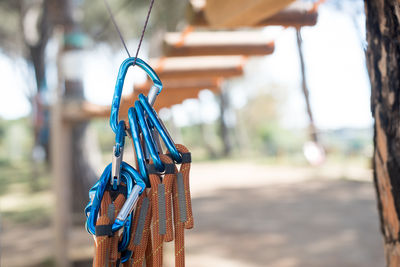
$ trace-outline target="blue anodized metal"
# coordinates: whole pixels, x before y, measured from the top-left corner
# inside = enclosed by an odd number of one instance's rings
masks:
[[[172,157],[177,163],[181,163],[182,159],[182,158],[179,152],[175,146],[174,142],[170,136],[169,136],[168,132],[158,117],[157,113],[155,112],[153,108],[149,103],[147,97],[142,94],[139,95],[139,100],[142,107],[143,107],[151,122],[157,130],[165,144]]]
[[[95,229],[98,213],[100,208],[101,200],[105,191],[106,187],[109,182],[111,178],[111,163],[105,169],[99,180],[92,188],[89,193],[91,200],[87,206],[86,205],[85,212],[87,217],[86,228],[89,233],[95,234]],[[140,194],[143,192],[146,186],[141,176],[135,169],[125,162],[122,162],[121,167],[121,179],[125,184],[126,182],[128,198],[131,193],[135,182],[135,184],[141,187]],[[123,237],[122,241],[119,246],[120,251],[125,249],[129,243],[130,237],[130,231],[132,216],[130,213],[127,217],[122,220],[116,220],[113,224],[112,231],[115,232],[124,227]]]
[[[117,133],[117,127],[119,120],[118,116],[121,99],[123,86],[125,78],[128,68],[132,65],[135,60],[135,57],[130,57],[123,61],[120,67],[116,83],[111,109],[110,120],[110,125],[114,132]],[[146,72],[152,80],[155,87],[159,88],[157,95],[162,91],[162,85],[161,81],[156,73],[149,65],[139,58],[136,58],[136,64]]]
[[[154,164],[158,171],[162,172],[166,169],[165,168],[158,154],[158,152],[156,148],[156,145],[153,139],[150,128],[147,122],[143,108],[140,102],[136,100],[135,105],[135,109],[137,117],[143,136],[143,138],[146,144],[146,146],[149,152]]]

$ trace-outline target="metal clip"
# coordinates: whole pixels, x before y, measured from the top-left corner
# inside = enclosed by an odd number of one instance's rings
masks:
[[[142,189],[142,187],[136,184],[133,188],[131,193],[126,200],[123,206],[118,214],[114,224],[113,227],[113,231],[114,231],[120,228],[124,225],[126,220],[136,206],[137,203],[139,198],[139,195]]]
[[[112,166],[111,181],[110,181],[112,185],[114,190],[118,189],[116,188],[120,183],[120,178],[121,166],[123,155],[123,147],[119,147],[119,150],[117,154],[117,147],[115,146],[114,145],[113,149]]]
[[[150,88],[148,95],[148,101],[151,106],[153,106],[157,96],[159,93],[159,88],[154,85]]]

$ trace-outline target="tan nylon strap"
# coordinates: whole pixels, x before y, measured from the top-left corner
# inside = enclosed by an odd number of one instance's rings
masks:
[[[185,194],[186,206],[187,220],[185,223],[185,228],[187,229],[191,229],[194,227],[194,223],[192,207],[190,189],[190,184],[189,180],[191,163],[190,162],[186,162],[181,164],[179,171],[182,174],[184,182]],[[177,149],[181,154],[190,153],[188,149],[183,145],[181,144],[176,144]]]
[[[139,245],[138,246],[134,244],[133,241],[129,244],[132,245],[132,248],[129,248],[133,251],[133,255],[132,266],[137,267],[142,267],[145,259],[146,251],[148,247],[148,242],[152,243],[151,242],[151,234],[150,227],[152,215],[152,208],[151,203],[149,203],[148,208],[146,215],[142,237]],[[140,211],[139,209],[135,214],[135,219],[139,217],[141,212],[142,207],[140,207]],[[147,192],[144,192],[145,197],[150,200],[148,196]],[[150,191],[150,196],[151,194],[151,189]]]
[[[163,258],[163,236],[158,233],[160,233],[159,226],[159,211],[158,196],[159,192],[158,191],[159,187],[158,186],[161,182],[161,177],[157,174],[149,174],[149,176],[151,187],[152,195],[151,193],[152,211],[152,230],[151,228],[152,236],[152,248],[153,266],[158,267],[162,266]]]
[[[164,237],[164,241],[169,242],[173,240],[173,229],[172,208],[172,187],[176,176],[175,175],[175,164],[174,167],[173,173],[165,174],[162,182],[165,186],[165,196],[166,218],[166,233]],[[173,164],[173,162],[168,156],[164,155],[160,155],[160,158],[164,164]]]
[[[115,234],[111,237],[110,252],[110,264],[109,266],[113,267],[117,266],[117,263],[120,258],[120,254],[118,251],[118,242],[120,238],[121,237],[117,234],[119,233],[113,233]],[[117,198],[116,198],[114,202],[115,208],[114,218],[117,217],[117,216],[123,205],[125,201],[125,196],[121,194],[119,194]]]
[[[107,236],[94,236],[95,246],[95,255],[93,261],[93,267],[103,267],[108,265],[109,259],[109,249],[111,238]],[[99,214],[100,215],[95,225],[109,225],[111,222],[107,214],[107,209],[110,203],[111,203],[111,199],[109,193],[105,191],[101,204]]]
[[[175,181],[173,184],[173,210],[174,223],[175,251],[175,266],[177,267],[181,267],[185,266],[184,249],[184,223],[180,221],[179,203],[178,194],[177,182]]]

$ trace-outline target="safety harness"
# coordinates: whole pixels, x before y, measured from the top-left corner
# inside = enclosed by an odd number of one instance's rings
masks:
[[[188,149],[183,145],[174,143],[160,118],[152,107],[157,96],[162,91],[162,84],[159,78],[152,68],[141,59],[130,57],[123,62],[120,68],[114,93],[110,118],[110,125],[116,135],[116,143],[113,149],[113,160],[105,169],[99,180],[89,191],[90,200],[85,210],[87,218],[86,229],[94,237],[95,253],[92,265],[96,267],[135,266],[149,266],[158,267],[163,265],[163,243],[175,241],[175,267],[185,266],[184,230],[193,228],[193,217],[190,192],[189,177],[191,161],[191,155]],[[147,73],[154,83],[147,97],[141,94],[138,99],[128,113],[129,129],[123,120],[119,121],[118,115],[123,85],[127,69],[133,65],[137,65]],[[122,160],[126,134],[131,137],[136,157],[136,169]],[[168,151],[163,153],[160,143],[160,137]]]

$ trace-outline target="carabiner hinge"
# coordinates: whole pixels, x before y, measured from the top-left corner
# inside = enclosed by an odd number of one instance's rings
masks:
[[[121,166],[123,155],[123,147],[119,146],[114,146],[113,149],[112,165],[111,185],[113,186],[113,190],[117,190],[117,186],[120,184],[120,180]]]

